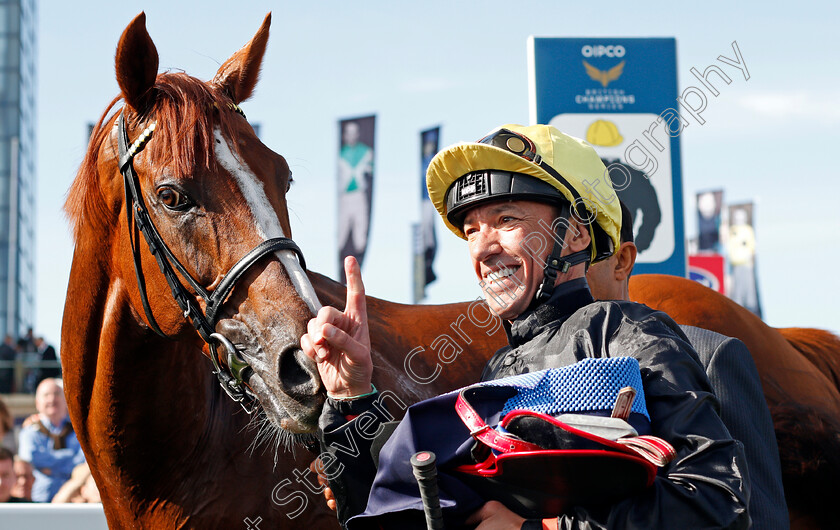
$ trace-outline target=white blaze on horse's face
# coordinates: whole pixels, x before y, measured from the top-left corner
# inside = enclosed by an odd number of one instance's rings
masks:
[[[233,152],[225,137],[217,129],[213,132],[216,140],[215,154],[220,165],[234,177],[253,215],[257,232],[264,240],[279,237],[286,237],[276,213],[266,195],[262,184],[253,171]],[[289,250],[278,250],[276,255],[285,268],[297,292],[313,314],[317,314],[321,306],[314,289],[308,279],[293,251]]]

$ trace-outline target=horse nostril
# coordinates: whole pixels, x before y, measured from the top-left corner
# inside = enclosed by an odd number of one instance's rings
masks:
[[[284,390],[291,395],[313,395],[318,392],[319,382],[317,377],[317,373],[307,369],[309,359],[300,348],[289,348],[280,355],[279,366],[279,379]]]

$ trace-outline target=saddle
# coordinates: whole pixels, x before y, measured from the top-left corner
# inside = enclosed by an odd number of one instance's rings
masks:
[[[606,506],[642,491],[653,484],[657,468],[665,465],[675,457],[675,450],[665,441],[649,435],[640,435],[624,418],[579,414],[562,414],[556,417],[530,410],[513,410],[506,414],[495,429],[486,424],[470,405],[470,400],[480,399],[486,387],[461,390],[455,407],[475,441],[471,454],[477,463],[457,466],[454,470],[461,480],[486,500],[497,500],[513,511],[527,518],[549,518],[565,512],[574,505]]]
[[[674,449],[666,442],[651,435],[638,361],[629,357],[586,359],[573,365],[486,382],[413,404],[379,453],[379,466],[365,512],[349,520],[348,528],[368,528],[371,523],[423,528],[423,505],[409,460],[417,451],[432,451],[437,458],[439,501],[446,528],[459,528],[470,514],[488,500],[497,500],[525,518],[553,518],[578,505],[592,507],[607,505],[644,490],[654,482],[657,468],[675,457]],[[617,419],[611,417],[618,396],[629,386],[634,396]]]

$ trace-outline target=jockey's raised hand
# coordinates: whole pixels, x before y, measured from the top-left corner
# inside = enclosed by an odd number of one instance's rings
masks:
[[[346,398],[363,395],[371,392],[372,364],[364,287],[358,262],[352,256],[346,258],[344,264],[347,281],[346,305],[344,312],[330,306],[325,306],[320,309],[316,317],[309,321],[307,333],[301,337],[301,347],[306,354],[316,362],[321,379],[329,395],[336,398]]]

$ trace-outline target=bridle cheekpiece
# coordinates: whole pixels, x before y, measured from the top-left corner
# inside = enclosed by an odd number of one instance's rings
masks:
[[[241,405],[249,415],[258,408],[258,400],[245,383],[254,372],[231,342],[215,330],[221,308],[237,282],[254,265],[267,255],[280,250],[291,250],[297,255],[302,268],[306,268],[304,257],[299,247],[289,238],[284,237],[272,238],[262,242],[240,259],[223,277],[216,289],[210,292],[195,280],[175,256],[163,240],[152,221],[142,196],[139,180],[133,165],[133,158],[150,142],[156,127],[156,122],[149,124],[137,139],[130,145],[123,111],[119,115],[117,125],[118,131],[119,165],[124,182],[126,205],[126,216],[136,275],[144,311],[150,326],[159,336],[170,338],[160,328],[153,316],[147,295],[138,246],[135,241],[135,232],[139,230],[156,260],[185,319],[189,320],[202,338],[209,345],[211,361],[220,384],[229,397]],[[220,364],[217,349],[220,343],[227,352],[225,365]],[[185,288],[179,279],[176,270],[196,292],[194,296]],[[196,301],[196,297],[203,299],[207,309],[205,314]],[[235,105],[228,106],[245,117],[240,108]]]

